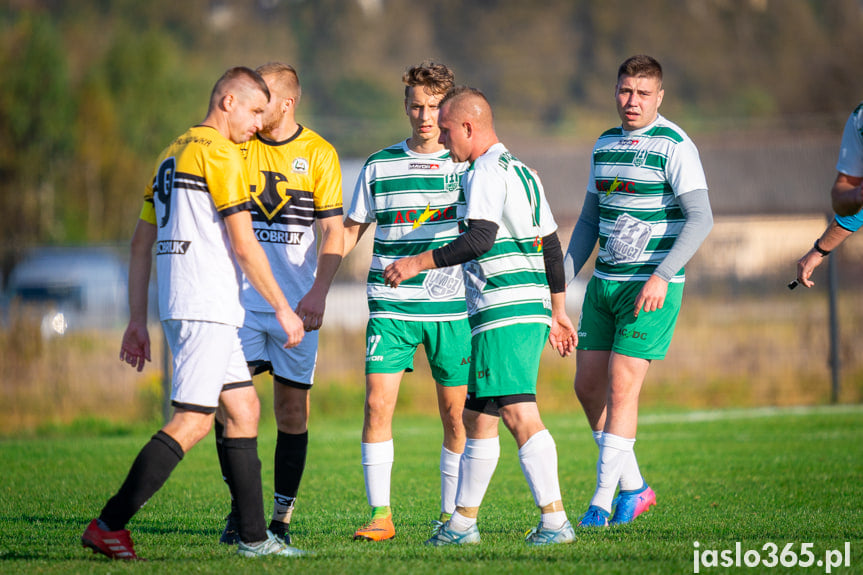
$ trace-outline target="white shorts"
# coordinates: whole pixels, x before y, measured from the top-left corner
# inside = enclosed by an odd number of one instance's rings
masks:
[[[206,413],[215,413],[223,385],[250,381],[251,377],[244,357],[237,327],[221,323],[187,320],[163,320],[162,324],[166,339],[173,355],[173,371],[171,401],[175,407]]]
[[[302,342],[296,347],[287,349],[283,347],[286,342],[286,334],[272,312],[259,312],[246,310],[244,325],[239,331],[239,333],[247,363],[257,365],[268,364],[276,378],[295,384],[302,388],[310,388],[313,383],[318,344],[318,330],[306,332]]]

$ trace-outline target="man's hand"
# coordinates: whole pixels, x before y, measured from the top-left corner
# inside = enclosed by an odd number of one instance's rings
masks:
[[[317,290],[313,287],[300,301],[297,306],[296,311],[297,316],[302,319],[305,331],[311,331],[321,329],[325,309],[326,295],[319,294]]]
[[[146,323],[142,323],[130,321],[124,334],[122,340],[120,355],[120,360],[124,361],[139,372],[143,370],[146,361],[151,361],[150,352],[150,340]]]
[[[636,298],[634,308],[634,316],[637,318],[642,309],[646,312],[655,311],[662,308],[667,294],[668,282],[655,275],[651,275],[651,277],[647,280]]]
[[[576,331],[568,316],[564,313],[552,314],[552,321],[548,339],[551,346],[558,352],[561,357],[567,357],[574,351],[578,340]]]
[[[410,256],[402,258],[388,265],[384,271],[384,278],[385,284],[395,288],[401,283],[414,277],[424,270],[434,267],[432,257],[430,251],[414,256]],[[432,260],[432,266],[425,267],[424,259],[428,253],[428,258]]]
[[[814,287],[815,283],[810,278],[815,269],[821,264],[825,256],[822,255],[813,248],[802,257],[797,263],[797,278],[800,284],[801,284],[808,288]]]
[[[276,311],[276,318],[279,323],[286,333],[287,339],[284,348],[287,349],[295,347],[300,344],[305,334],[303,322],[298,315],[288,308],[286,308],[282,311]]]

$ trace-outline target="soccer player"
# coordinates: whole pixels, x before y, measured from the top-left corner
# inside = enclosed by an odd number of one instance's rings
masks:
[[[303,320],[306,335],[299,346],[284,349],[284,334],[275,320],[272,308],[245,276],[242,282],[241,300],[246,311],[245,320],[240,335],[248,364],[255,374],[268,370],[273,373],[274,409],[277,426],[277,439],[274,460],[274,505],[269,530],[290,545],[291,537],[289,525],[306,461],[308,441],[309,393],[312,386],[317,354],[318,336],[324,314],[326,296],[342,258],[343,236],[341,174],[338,156],[333,146],[315,132],[296,122],[295,111],[301,97],[301,89],[297,73],[292,66],[273,62],[256,68],[269,86],[271,98],[264,113],[263,126],[256,136],[241,146],[249,168],[252,205],[252,224],[278,282],[292,307]],[[229,544],[237,543],[235,512],[233,506],[220,541]],[[222,445],[223,428],[217,413],[216,442],[223,474],[226,478]],[[315,221],[320,233],[320,250],[316,249]]]
[[[863,103],[860,103],[847,120],[841,141],[839,157],[836,165],[837,173],[831,192],[833,207],[836,215],[820,238],[816,240],[813,247],[797,263],[797,281],[808,288],[815,284],[810,278],[813,271],[831,251],[835,249],[846,239],[863,225],[863,214],[860,209],[863,205],[863,151]]]
[[[227,71],[214,86],[206,118],[179,137],[161,154],[144,198],[144,205],[132,239],[129,286],[130,320],[122,341],[120,359],[141,371],[151,355],[147,322],[147,290],[152,260],[152,247],[156,245],[160,318],[173,355],[172,418],[140,451],[119,491],[112,497],[82,535],[82,545],[115,559],[137,559],[126,523],[160,489],[186,452],[208,433],[220,401],[226,416],[223,445],[226,467],[237,497],[238,553],[247,557],[303,554],[268,534],[264,523],[260,466],[257,451],[258,398],[253,387],[243,385],[250,379],[238,334],[244,314],[239,297],[239,267],[274,310],[275,319],[286,334],[285,346],[298,346],[304,335],[302,320],[294,313],[275,280],[251,226],[248,174],[237,144],[247,141],[261,126],[261,119],[270,95],[264,80],[250,68],[236,67]]]
[[[370,313],[366,334],[366,392],[361,452],[368,503],[373,508],[371,521],[354,532],[354,539],[377,541],[394,538],[395,532],[390,504],[391,471],[394,459],[392,420],[403,372],[413,370],[413,358],[419,344],[423,344],[436,384],[437,399],[444,433],[440,459],[441,491],[441,516],[434,523],[439,527],[454,510],[459,463],[465,440],[462,416],[470,359],[470,346],[461,269],[447,267],[422,275],[398,292],[385,286],[382,274],[386,265],[405,254],[432,249],[457,238],[464,205],[459,178],[467,165],[453,162],[448,151],[439,143],[438,102],[453,84],[453,73],[447,66],[427,60],[404,73],[405,94],[404,107],[412,128],[411,138],[370,155],[360,174],[345,223],[345,253],[351,250],[371,223],[376,224],[372,262],[368,275],[367,290]]]
[[[669,346],[680,307],[684,282],[684,264],[691,258],[713,226],[705,176],[695,145],[679,127],[657,113],[663,98],[662,67],[653,57],[641,55],[629,58],[619,67],[615,95],[621,126],[603,132],[593,148],[590,178],[582,211],[571,238],[566,257],[572,264],[572,277],[584,266],[598,239],[600,247],[593,275],[587,286],[578,331],[577,369],[574,386],[600,450],[595,493],[579,525],[585,527],[630,522],[657,502],[653,490],[643,481],[633,449],[637,427],[638,397],[651,361],[663,359]],[[620,487],[613,516],[611,512],[618,483]]]
[[[435,546],[481,542],[477,522],[479,508],[500,457],[498,423],[501,418],[516,440],[521,467],[542,518],[525,540],[531,545],[569,543],[575,536],[562,504],[557,469],[557,454],[554,440],[542,422],[536,402],[536,384],[541,354],[547,339],[563,357],[573,352],[577,335],[565,311],[565,282],[562,253],[554,220],[538,176],[509,152],[496,136],[491,107],[482,92],[463,86],[450,90],[441,102],[439,115],[440,137],[454,160],[471,163],[464,177],[467,231],[450,243],[417,255],[402,258],[385,268],[384,280],[399,292],[421,271],[463,264],[471,335],[472,364],[463,416],[467,439],[461,462],[455,513],[426,543]]]

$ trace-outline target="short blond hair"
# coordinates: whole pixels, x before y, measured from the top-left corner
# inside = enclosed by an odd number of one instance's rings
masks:
[[[297,105],[301,99],[302,91],[297,71],[293,66],[279,62],[269,62],[258,67],[255,71],[262,76],[266,76],[271,75],[275,77],[274,89],[282,97],[292,97]]]

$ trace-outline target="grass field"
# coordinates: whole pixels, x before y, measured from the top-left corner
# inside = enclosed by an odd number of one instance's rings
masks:
[[[313,420],[308,464],[293,524],[297,546],[316,551],[314,558],[249,560],[236,557],[232,549],[216,544],[229,503],[210,437],[188,454],[165,486],[129,524],[138,552],[148,563],[130,564],[110,561],[80,547],[80,533],[118,486],[137,452],[153,431],[137,427],[99,428],[88,426],[57,430],[44,437],[0,440],[0,573],[210,573],[249,572],[356,573],[693,573],[695,551],[718,550],[759,550],[770,543],[799,553],[803,543],[811,543],[817,561],[850,543],[850,567],[833,567],[832,573],[863,573],[863,507],[860,496],[863,479],[863,408],[855,405],[835,408],[648,413],[641,420],[637,450],[644,473],[658,494],[658,506],[628,526],[579,532],[575,544],[531,550],[522,543],[523,534],[539,520],[520,470],[514,442],[502,435],[502,456],[479,517],[483,543],[465,548],[427,548],[422,545],[438,512],[440,426],[432,416],[398,417],[392,499],[397,529],[396,540],[377,544],[352,542],[351,532],[368,518],[359,453],[360,419],[330,417]],[[561,486],[570,517],[575,520],[585,508],[593,489],[596,449],[580,413],[545,417],[558,446]],[[824,573],[826,566],[807,568],[700,568],[701,573]],[[273,422],[266,421],[260,442],[266,494],[270,489]]]

